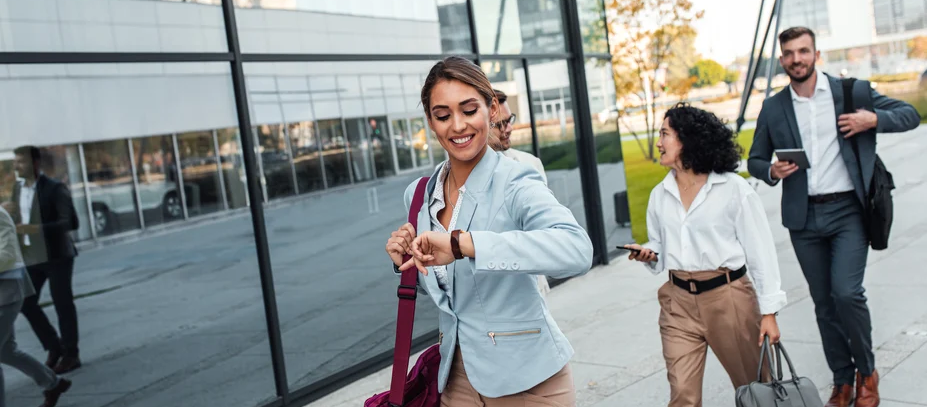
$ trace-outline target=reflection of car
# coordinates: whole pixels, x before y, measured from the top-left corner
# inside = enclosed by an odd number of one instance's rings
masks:
[[[135,219],[138,214],[136,208],[135,197],[131,180],[125,180],[128,182],[90,183],[91,206],[94,219],[94,224],[97,234],[106,234],[115,232],[119,230],[117,226],[121,219]],[[143,212],[159,211],[164,220],[170,220],[182,218],[183,212],[181,201],[176,188],[176,183],[169,181],[158,181],[154,182],[139,182],[139,196]],[[83,192],[80,188],[73,191],[75,201],[83,200]]]

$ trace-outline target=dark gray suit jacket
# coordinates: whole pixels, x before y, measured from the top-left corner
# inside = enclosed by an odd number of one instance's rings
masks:
[[[31,247],[21,246],[27,265],[41,264],[51,260],[77,257],[77,250],[72,240],[69,232],[78,228],[78,220],[71,196],[67,185],[43,174],[36,179],[36,191],[31,210],[30,224],[41,226],[41,232],[29,235]],[[11,200],[18,208],[21,189],[21,184],[15,183]],[[21,217],[18,211],[11,215],[16,223],[21,223]],[[20,235],[20,245],[24,240]]]
[[[904,132],[916,128],[920,121],[919,114],[910,104],[889,98],[870,89],[870,96],[878,118],[877,128],[854,136],[858,141],[864,175],[861,175],[851,142],[839,135],[838,140],[840,151],[855,187],[855,191],[861,202],[865,202],[875,163],[876,147],[876,133]],[[758,119],[753,143],[749,153],[748,170],[752,176],[772,185],[777,183],[770,179],[769,172],[772,156],[775,149],[786,149],[803,148],[790,91],[787,87],[774,96],[765,100]],[[800,170],[783,180],[782,209],[782,224],[790,230],[801,230],[805,227],[808,205],[808,179],[806,170]],[[827,76],[833,95],[836,117],[843,114],[844,94],[841,83],[838,79]],[[855,105],[860,106],[860,102],[854,97]]]

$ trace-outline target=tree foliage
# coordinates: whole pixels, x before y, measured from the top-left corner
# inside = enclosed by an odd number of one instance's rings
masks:
[[[707,59],[701,59],[689,70],[689,74],[696,79],[693,85],[698,88],[709,86],[713,86],[724,81],[726,74],[725,68],[719,63],[713,60]]]

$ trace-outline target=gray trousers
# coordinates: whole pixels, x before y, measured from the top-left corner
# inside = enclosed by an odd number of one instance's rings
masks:
[[[854,384],[856,371],[867,377],[874,370],[874,358],[871,335],[871,320],[863,283],[868,252],[868,244],[863,221],[862,206],[856,197],[847,197],[836,201],[820,204],[809,204],[807,221],[804,230],[790,230],[792,243],[810,290],[813,301],[826,359],[833,374],[835,385]]]
[[[31,356],[19,350],[15,341],[14,328],[14,323],[20,311],[22,299],[13,303],[0,306],[0,363],[11,366],[28,376],[41,388],[47,390],[53,388],[58,382],[58,377],[51,369]],[[5,407],[5,387],[2,366],[0,364],[0,407]]]

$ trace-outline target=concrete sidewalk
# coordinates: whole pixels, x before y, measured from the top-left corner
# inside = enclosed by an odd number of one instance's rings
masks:
[[[553,314],[576,350],[572,363],[579,406],[660,406],[668,403],[669,393],[657,324],[659,308],[655,293],[666,276],[652,276],[642,265],[619,259],[607,266],[599,267],[554,289],[547,299]],[[872,315],[878,368],[881,374],[882,407],[927,406],[927,388],[922,382],[927,375],[927,266],[927,211],[923,211],[927,196],[922,158],[927,151],[927,127],[907,134],[881,136],[878,151],[895,176],[895,220],[890,247],[887,251],[870,253],[865,286]],[[786,230],[780,226],[779,206],[780,190],[761,183],[757,188],[764,201],[777,245],[784,289],[788,292],[789,305],[780,313],[779,322],[785,343],[800,375],[809,377],[820,387],[822,398],[829,395],[831,375],[824,358],[811,300]],[[389,369],[385,369],[310,405],[360,407],[368,396],[389,388]],[[709,355],[704,384],[704,406],[732,406],[734,391],[726,374],[713,355]]]

